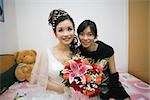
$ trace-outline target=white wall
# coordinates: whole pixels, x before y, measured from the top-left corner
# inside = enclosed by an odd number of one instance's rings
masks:
[[[56,39],[51,29],[48,25],[47,19],[50,11],[55,8],[61,8],[67,11],[73,18],[77,27],[81,21],[82,21],[86,19],[90,19],[96,22],[98,29],[99,39],[110,45],[114,48],[115,52],[116,62],[117,68],[118,70],[127,72],[128,60],[128,22],[128,4],[128,0],[15,0],[16,14],[17,30],[17,36],[15,34],[16,30],[15,16],[15,14],[13,14],[12,21],[7,19],[5,24],[8,23],[9,21],[9,25],[7,24],[7,28],[2,25],[1,24],[0,28],[4,28],[0,33],[1,33],[5,32],[6,36],[2,35],[6,38],[6,42],[10,41],[9,44],[15,44],[14,48],[18,47],[16,41],[18,35],[18,45],[19,49],[25,49],[34,48],[38,50],[42,50],[55,44],[56,40]],[[11,10],[15,9],[12,7],[12,9],[9,9],[7,13],[11,13],[15,13],[15,12]],[[12,38],[12,35],[11,36],[11,38],[7,38],[10,34],[15,35],[15,38]],[[11,0],[3,0],[6,2],[11,2]],[[6,51],[8,51],[7,47],[4,47]],[[8,32],[8,29],[12,31]],[[8,9],[12,6],[6,8]],[[12,22],[13,18],[15,20]],[[9,5],[11,4],[7,4],[7,6]],[[7,16],[10,17],[11,15]],[[13,47],[12,50],[13,52]]]
[[[3,0],[4,14],[4,20],[5,20],[4,22],[0,22],[0,54],[11,54],[15,52],[16,52],[16,51],[18,48],[17,32],[16,20],[15,5],[15,1],[13,0]]]

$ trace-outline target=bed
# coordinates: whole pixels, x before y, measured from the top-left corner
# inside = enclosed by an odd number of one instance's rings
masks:
[[[128,73],[120,73],[120,80],[123,86],[130,96],[131,98],[131,100],[150,100],[150,85],[146,83],[145,83],[132,75]]]
[[[120,80],[122,84],[125,89],[129,94],[131,96],[131,100],[150,100],[150,85],[146,83],[145,83],[132,75],[128,73],[120,73]],[[32,91],[33,94],[33,91],[31,89],[31,86],[26,82],[21,83],[15,82],[14,84],[10,86],[8,90],[7,90],[1,95],[0,96],[0,100],[28,100],[30,97],[31,91]],[[34,88],[33,86],[32,88]],[[37,89],[36,91],[38,91]]]

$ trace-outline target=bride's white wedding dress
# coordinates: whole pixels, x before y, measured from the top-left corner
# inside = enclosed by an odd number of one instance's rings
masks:
[[[31,98],[31,100],[94,100],[98,100],[99,97],[90,98],[90,99],[86,97],[80,93],[75,93],[75,91],[72,95],[70,90],[67,86],[65,89],[65,93],[64,94],[60,94],[53,91],[46,90],[47,84],[46,84],[48,80],[48,79],[53,80],[56,84],[63,85],[62,81],[64,80],[59,76],[60,69],[61,71],[64,67],[64,65],[57,60],[54,56],[51,49],[48,49],[47,51],[43,53],[38,56],[34,67],[35,67],[32,72],[31,81],[32,84],[36,83],[39,87],[39,88],[34,90],[33,88]],[[79,97],[81,98],[82,95],[82,99],[78,99],[80,98]]]
[[[48,79],[49,79],[55,82],[56,84],[63,85],[62,81],[64,80],[59,76],[60,69],[61,70],[62,70],[64,66],[63,65],[62,63],[61,63],[53,56],[52,51],[51,49],[47,49],[47,51],[40,53],[37,57],[37,59],[34,67],[36,68],[32,71],[33,76],[32,74],[31,81],[36,81],[34,80],[38,81],[36,83],[38,87],[39,88],[33,88],[32,91],[32,97],[31,95],[32,100],[70,100],[70,96],[69,89],[66,88],[64,94],[62,94],[52,91],[46,90],[45,92],[44,89],[40,86],[44,85],[42,86],[47,85],[44,83],[47,83]],[[30,82],[33,83],[35,82]],[[48,78],[47,76],[48,74]],[[37,77],[38,76],[40,77]]]

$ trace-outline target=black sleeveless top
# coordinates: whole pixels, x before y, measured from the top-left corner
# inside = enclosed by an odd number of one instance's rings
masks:
[[[130,97],[129,96],[126,92],[121,84],[118,79],[119,79],[119,75],[117,71],[117,73],[114,73],[118,75],[117,77],[117,83],[120,84],[112,90],[110,87],[110,84],[114,83],[111,81],[112,79],[112,74],[110,72],[109,66],[109,62],[104,66],[103,71],[104,75],[105,73],[105,78],[103,80],[101,85],[101,89],[100,98],[105,100],[110,98],[111,97],[115,96],[113,97],[120,100],[122,100],[124,98]],[[109,59],[114,53],[114,51],[112,47],[106,44],[101,41],[96,41],[96,42],[98,45],[97,50],[92,52],[86,50],[86,48],[84,48],[80,45],[78,48],[78,51],[80,55],[85,57],[86,58],[90,58],[94,60],[96,62],[101,60],[107,58]],[[119,92],[121,94],[118,94],[118,90]],[[113,79],[114,80],[116,80],[116,79]]]
[[[114,51],[112,47],[100,41],[96,41],[96,42],[98,45],[98,47],[96,51],[90,52],[88,51],[80,45],[78,48],[80,52],[81,55],[86,57],[87,58],[92,58],[97,61],[99,58],[101,60],[102,59],[110,57],[114,54]]]

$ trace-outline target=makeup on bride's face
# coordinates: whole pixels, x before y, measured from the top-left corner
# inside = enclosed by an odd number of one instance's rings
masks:
[[[68,20],[65,20],[59,23],[56,27],[56,36],[61,43],[66,44],[70,44],[72,41],[74,37],[75,33],[73,25],[71,21],[67,19]]]

